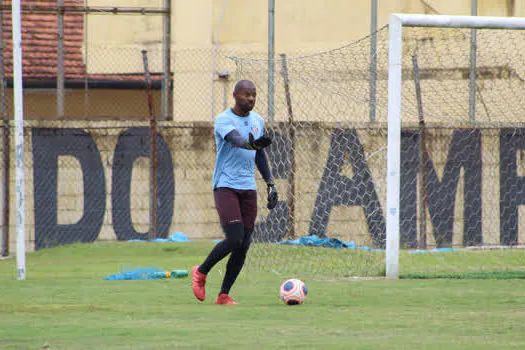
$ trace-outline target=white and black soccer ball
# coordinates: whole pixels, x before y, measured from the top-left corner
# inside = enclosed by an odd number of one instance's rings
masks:
[[[305,300],[308,293],[307,287],[306,287],[305,283],[298,279],[288,279],[281,284],[280,291],[280,297],[283,302],[287,305],[297,305],[302,304]]]

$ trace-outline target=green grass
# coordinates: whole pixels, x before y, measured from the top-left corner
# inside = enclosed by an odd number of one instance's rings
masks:
[[[489,249],[487,250],[461,250],[452,252],[436,253],[414,254],[403,252],[400,255],[400,273],[409,277],[421,276],[436,278],[523,278],[525,274],[525,249]]]
[[[235,306],[218,306],[213,304],[225,266],[223,261],[209,274],[208,299],[199,304],[192,295],[189,279],[134,281],[105,281],[102,277],[118,272],[125,266],[154,266],[166,269],[188,269],[202,260],[212,246],[210,242],[156,244],[124,243],[73,245],[42,250],[27,255],[27,281],[16,281],[16,259],[0,261],[0,349],[200,349],[276,349],[280,348],[339,349],[525,349],[525,280],[520,278],[504,279],[408,279],[392,280],[371,278],[361,279],[322,275],[318,272],[302,277],[310,291],[305,305],[287,307],[278,300],[278,287],[285,278],[292,277],[280,263],[276,254],[258,247],[254,250],[248,266],[235,285],[231,295],[241,303]],[[401,260],[420,264],[417,271],[430,271],[435,260],[444,256],[402,255]],[[515,252],[508,255],[508,261],[498,264],[518,268],[523,255]],[[274,257],[270,273],[256,266],[258,257],[263,261],[265,256]],[[460,257],[451,254],[455,266],[461,266]],[[464,255],[464,265],[468,272],[470,256]],[[331,257],[326,264],[337,264],[337,260]],[[297,250],[298,256],[305,257],[309,254]],[[358,253],[366,260],[371,255]],[[492,261],[491,255],[487,255],[487,261]]]

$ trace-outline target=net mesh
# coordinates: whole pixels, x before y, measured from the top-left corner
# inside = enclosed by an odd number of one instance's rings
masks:
[[[519,198],[522,189],[519,184],[523,167],[521,163],[524,101],[519,97],[525,90],[525,69],[524,60],[525,34],[522,30],[491,30],[404,28],[402,124],[405,133],[402,141],[401,234],[402,247],[430,249],[452,247],[452,251],[441,256],[406,256],[402,251],[400,268],[402,272],[451,273],[522,270],[525,256],[521,249],[507,249],[522,247],[525,235],[519,233],[523,216]],[[475,62],[476,81],[472,96],[469,90],[469,62]],[[472,35],[476,40],[476,52],[473,60],[470,49]],[[424,127],[413,128],[418,121],[424,121]],[[426,262],[423,270],[418,261]],[[416,88],[421,90],[419,99]]]
[[[257,109],[268,115],[267,127],[274,140],[268,152],[272,169],[282,200],[273,212],[262,210],[263,222],[256,227],[254,241],[249,258],[248,268],[292,275],[341,276],[364,276],[384,274],[385,219],[381,202],[385,195],[386,134],[384,110],[378,110],[375,122],[370,123],[370,37],[334,50],[291,57],[280,55],[272,61],[275,72],[273,87],[268,85],[268,59],[232,57],[236,66],[236,79],[250,79],[257,85],[258,101]],[[384,29],[377,33],[378,42],[377,53],[378,67],[384,67],[388,32]],[[386,96],[386,82],[383,77],[377,81],[378,102]],[[319,243],[318,241],[338,241],[337,247]],[[276,245],[269,242],[291,241],[292,245]],[[303,244],[312,238],[318,239],[315,244]],[[269,95],[273,96],[273,104],[268,105]],[[259,187],[265,189],[262,181]]]
[[[522,124],[523,99],[519,98],[525,90],[524,57],[525,33],[518,30],[475,30],[477,42],[475,105],[469,98],[469,73],[471,36],[473,32],[467,29],[404,28],[402,66],[402,133],[400,223],[401,247],[401,272],[451,272],[509,270],[521,269],[525,258],[519,247],[525,242],[519,232],[522,155]],[[235,57],[237,79],[253,79],[258,87],[259,109],[273,114],[273,122],[267,125],[279,140],[270,150],[273,168],[281,182],[281,193],[287,193],[287,202],[272,222],[281,222],[256,236],[256,243],[268,236],[280,238],[292,233],[299,236],[316,235],[351,241],[358,245],[382,249],[385,244],[386,155],[388,76],[388,27],[376,32],[375,70],[370,68],[370,37],[331,51],[295,57],[276,57],[273,63],[276,71],[273,89],[268,89],[268,59]],[[263,269],[268,267],[292,273],[319,272],[346,276],[378,273],[384,264],[384,255],[374,248],[356,258],[355,252],[347,249],[333,252],[311,247],[281,250],[259,243],[254,246],[251,257],[252,267]],[[291,202],[296,209],[295,216],[288,215]],[[274,105],[265,104],[272,90]],[[371,86],[371,75],[376,77],[376,83]]]

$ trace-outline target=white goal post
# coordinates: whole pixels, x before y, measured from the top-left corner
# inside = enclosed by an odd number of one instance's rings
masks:
[[[22,51],[21,18],[21,9],[20,0],[13,0],[12,7],[13,60],[14,100],[15,138],[16,184],[16,222],[17,242],[16,246],[17,280],[25,280],[26,276],[25,215],[25,197],[24,152],[24,115],[23,90]]]
[[[525,29],[525,18],[499,17],[466,16],[425,15],[407,14],[391,14],[389,24],[389,43],[388,49],[389,53],[388,68],[388,136],[387,173],[386,228],[386,278],[398,278],[399,274],[400,221],[399,217],[400,209],[400,173],[401,139],[402,57],[403,27],[432,27],[478,29]]]

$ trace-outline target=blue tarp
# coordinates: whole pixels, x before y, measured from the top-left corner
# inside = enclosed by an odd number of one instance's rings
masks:
[[[414,254],[426,253],[445,252],[453,252],[458,250],[454,248],[435,248],[437,249],[425,250],[416,249],[418,250],[412,250],[408,251],[409,253]]]
[[[145,280],[175,278],[183,278],[188,276],[188,270],[178,270],[166,271],[160,268],[151,266],[149,267],[135,267],[129,266],[121,269],[121,272],[116,274],[111,274],[104,277],[104,280]]]
[[[154,267],[125,267],[127,268],[122,268],[120,273],[116,274],[111,274],[103,278],[106,280],[141,280],[158,279],[159,275],[156,273],[161,273],[164,271],[160,268]]]
[[[294,240],[288,240],[277,242],[277,244],[289,244],[293,245],[316,246],[332,248],[337,248],[356,249],[369,251],[384,252],[384,249],[374,248],[366,246],[357,246],[355,242],[351,241],[347,242],[336,238],[327,238],[329,237],[320,238],[315,235],[310,235]]]
[[[130,242],[191,242],[184,233],[180,232],[176,232],[169,236],[169,238],[158,238],[150,240],[132,239],[127,241]]]
[[[331,248],[337,248],[354,249],[378,252],[384,252],[384,249],[368,247],[369,246],[357,246],[354,241],[345,241],[335,238],[330,238],[328,237],[320,238],[314,234],[309,236],[305,236],[295,240],[287,240],[276,242],[276,244],[281,244],[311,246]],[[185,234],[181,232],[176,232],[169,236],[169,238],[159,238],[151,240],[146,240],[136,239],[128,240],[128,242],[191,242]],[[437,249],[425,250],[409,250],[408,252],[412,254],[443,252],[447,252],[458,251],[454,248],[435,248]],[[217,243],[221,241],[220,239],[215,239],[211,242]]]

